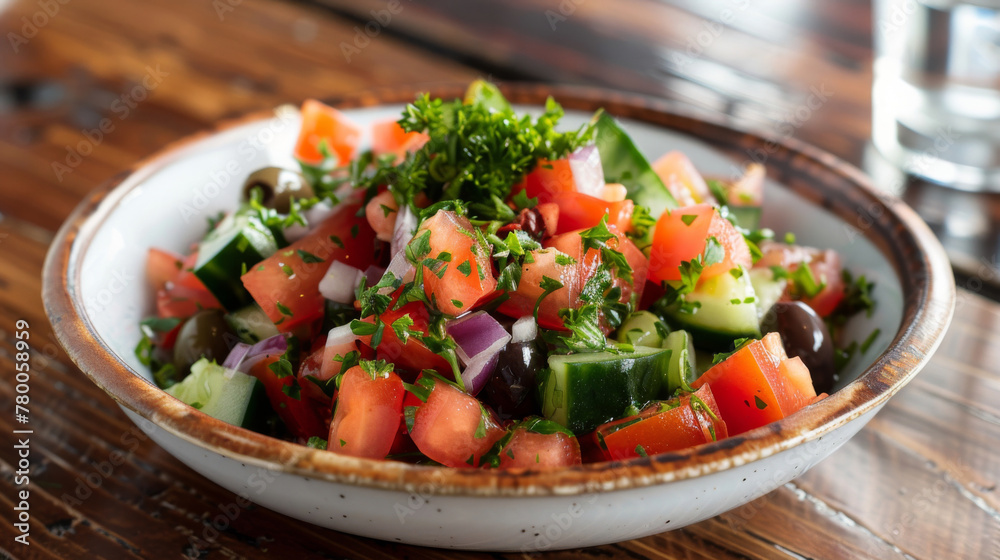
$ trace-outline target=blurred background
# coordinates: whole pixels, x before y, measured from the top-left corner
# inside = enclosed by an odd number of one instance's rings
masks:
[[[880,28],[866,0],[679,0],[673,1],[529,0],[470,2],[459,0],[319,0],[291,2],[268,0],[0,0],[0,22],[5,44],[0,45],[0,164],[5,171],[0,188],[0,213],[48,232],[54,231],[86,192],[169,142],[223,119],[309,97],[331,97],[372,87],[466,81],[479,76],[499,82],[521,80],[597,85],[673,99],[685,110],[714,116],[727,115],[739,124],[781,138],[793,137],[816,145],[870,172],[879,187],[902,196],[917,209],[945,242],[960,273],[983,279],[983,293],[994,293],[1000,270],[1000,206],[995,195],[968,194],[908,180],[871,148],[873,30]],[[913,12],[914,0],[901,4],[886,14],[883,27],[903,24]],[[98,128],[102,118],[111,118],[111,131]],[[32,198],[44,186],[45,204]]]
[[[48,411],[35,460],[51,483],[31,506],[46,527],[34,529],[40,545],[24,550],[49,558],[185,557],[188,535],[204,530],[233,495],[203,480],[147,440],[127,447],[123,438],[136,428],[58,350],[41,307],[39,277],[46,248],[61,224],[88,192],[170,143],[225,119],[313,97],[330,99],[372,88],[466,82],[481,76],[495,82],[534,81],[595,85],[673,100],[679,110],[731,122],[775,138],[811,143],[866,171],[880,189],[904,197],[942,239],[955,266],[963,307],[935,363],[843,450],[798,481],[735,511],[677,532],[590,551],[593,556],[736,558],[758,557],[959,558],[958,546],[1000,557],[995,451],[997,347],[986,335],[1000,323],[999,307],[981,296],[1000,300],[1000,195],[959,190],[909,177],[872,146],[872,94],[877,34],[899,38],[900,58],[917,52],[928,80],[956,62],[950,39],[934,39],[934,30],[980,39],[983,50],[1000,49],[1000,21],[984,1],[975,0],[967,35],[951,15],[952,0],[881,0],[886,10],[876,19],[870,0],[313,0],[0,0],[0,317],[0,364],[9,348],[7,332],[17,317],[32,321],[38,407]],[[439,551],[406,549],[317,529],[266,511],[254,511],[219,537],[208,559],[272,553],[272,557],[439,558]],[[82,507],[58,499],[59,494],[78,487],[97,459],[126,446],[130,457]],[[0,502],[7,503],[14,492],[5,456],[0,462]],[[0,410],[11,410],[12,390],[0,382]],[[961,96],[954,104],[968,110],[985,106]],[[919,22],[927,36],[900,30]],[[890,90],[882,106],[894,109],[896,94]],[[0,545],[0,558],[9,558],[7,537]],[[13,529],[4,521],[0,535],[11,537]]]

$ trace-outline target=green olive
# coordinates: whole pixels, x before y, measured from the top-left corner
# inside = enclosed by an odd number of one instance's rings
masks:
[[[261,202],[264,206],[271,208],[281,213],[286,214],[290,211],[292,198],[301,199],[315,196],[313,189],[300,172],[278,167],[266,167],[253,172],[245,181],[243,189],[243,196],[245,200],[249,200],[253,189],[260,189],[262,197]]]
[[[216,309],[208,309],[200,311],[188,319],[181,328],[178,334],[174,349],[174,364],[180,376],[186,376],[190,370],[190,366],[203,357],[221,364],[227,356],[230,350],[230,341],[238,340],[225,320],[223,311]]]

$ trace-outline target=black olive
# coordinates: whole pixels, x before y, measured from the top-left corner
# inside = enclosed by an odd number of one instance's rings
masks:
[[[271,208],[280,213],[286,214],[290,211],[292,198],[301,199],[315,196],[314,191],[302,174],[296,171],[277,167],[266,167],[253,172],[244,183],[243,194],[244,200],[249,200],[254,189],[259,189],[262,197],[261,202],[265,207]]]
[[[215,309],[209,309],[200,311],[188,319],[181,328],[178,334],[174,349],[174,363],[180,377],[186,376],[190,370],[190,366],[203,357],[221,364],[227,356],[231,348],[230,343],[238,340],[225,319],[223,311]]]
[[[536,394],[536,373],[545,366],[545,354],[535,341],[508,344],[499,354],[496,370],[479,395],[483,402],[494,409],[501,421],[537,414],[539,407]]]
[[[837,376],[834,363],[834,349],[830,334],[825,323],[812,308],[801,302],[777,302],[766,314],[761,326],[765,332],[778,332],[788,357],[799,357],[810,371],[814,387],[818,393],[831,391]]]

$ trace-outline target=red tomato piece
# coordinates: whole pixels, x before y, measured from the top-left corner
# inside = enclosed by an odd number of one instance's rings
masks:
[[[515,187],[512,192],[516,193],[523,189],[528,198],[538,198],[540,203],[553,202],[553,194],[565,192],[575,192],[576,188],[572,170],[568,159],[562,159],[551,161],[543,159],[539,161],[535,169],[526,176],[521,185]]]
[[[375,262],[374,248],[375,235],[365,218],[356,216],[361,205],[349,204],[320,223],[306,236],[253,266],[242,277],[243,284],[280,332],[289,332],[298,327],[309,324],[323,316],[325,300],[317,287],[334,259],[364,271]],[[314,263],[313,257],[323,260]]]
[[[781,368],[783,361],[787,360],[777,333],[769,333],[763,340],[752,341],[725,360],[711,368],[691,385],[697,388],[708,384],[711,388],[722,417],[726,422],[730,435],[736,435],[780,419],[798,410],[816,396],[810,381],[807,388],[803,383],[798,365],[793,363]]]
[[[496,285],[490,258],[490,250],[482,245],[474,234],[474,227],[465,217],[461,217],[450,211],[442,210],[422,223],[414,239],[429,233],[430,252],[424,258],[437,259],[444,270],[430,268],[424,259],[423,279],[426,295],[445,314],[457,316],[475,307],[481,300],[494,292]]]
[[[479,466],[481,458],[504,434],[493,415],[484,408],[477,399],[461,391],[450,384],[430,376],[422,375],[416,383],[429,391],[426,401],[419,404],[413,412],[413,425],[409,435],[421,452],[429,458],[446,466],[463,468]]]
[[[164,250],[156,248],[150,248],[148,253],[146,267],[146,275],[147,279],[154,290],[159,290],[164,288],[167,282],[174,280],[182,270],[183,266],[183,257],[174,253]]]
[[[559,432],[545,434],[531,431],[520,424],[514,430],[510,438],[500,452],[499,457],[500,461],[499,468],[504,469],[516,468],[531,469],[550,467],[560,467],[578,465],[582,463],[580,445],[574,436]]]
[[[320,164],[324,159],[320,149],[321,142],[325,140],[330,152],[339,158],[338,166],[348,162],[353,156],[361,137],[361,129],[339,111],[316,100],[309,99],[304,102],[301,109],[302,124],[293,154],[298,160],[310,164]]]
[[[722,262],[708,266],[703,271],[701,277],[706,279],[726,272],[741,265],[750,268],[753,264],[752,257],[746,242],[741,233],[712,206],[705,204],[701,204],[665,212],[657,221],[650,258],[650,279],[656,282],[681,280],[680,262],[694,260],[704,252],[709,238],[714,237],[722,247],[724,254]]]
[[[170,285],[166,288],[159,290],[156,295],[157,315],[162,318],[186,318],[191,316],[203,309],[213,309],[222,307],[215,297],[205,288],[193,288],[179,284]]]
[[[550,236],[558,231],[560,209],[558,205],[554,203],[540,203],[535,208],[542,217],[543,223],[545,228],[546,236]]]
[[[323,361],[324,363],[326,348],[320,347],[308,355],[301,363],[297,375],[302,397],[311,399],[319,404],[329,407],[332,405],[333,397],[325,393],[323,389],[312,380],[325,381],[331,378],[325,376]]]
[[[402,419],[404,389],[402,380],[392,371],[369,373],[361,366],[354,366],[345,372],[340,385],[336,407],[330,428],[328,442],[328,451],[358,457],[381,459],[388,455],[396,438]]]
[[[545,297],[539,306],[538,321],[543,327],[557,329],[563,328],[563,323],[558,314],[560,309],[576,307],[581,286],[578,264],[562,264],[556,260],[559,250],[552,248],[531,251],[531,259],[526,259],[522,269],[522,275],[516,291],[508,294],[508,298],[497,308],[500,312],[515,318],[531,315],[538,300],[545,291],[542,287],[543,279],[547,277],[560,282],[563,286]]]
[[[431,351],[416,337],[410,336],[404,344],[391,327],[392,323],[407,314],[413,321],[412,329],[427,335],[429,316],[426,308],[422,302],[411,302],[396,310],[392,309],[398,297],[398,291],[394,296],[389,309],[381,315],[381,320],[386,324],[381,342],[376,349],[376,357],[396,364],[398,374],[408,381],[412,381],[422,369],[432,369],[448,376],[452,375],[451,367],[447,361],[439,355]],[[370,337],[365,337],[361,340],[366,344],[370,344]],[[372,317],[364,320],[373,322]]]
[[[327,433],[325,420],[317,406],[311,401],[301,397],[295,398],[285,393],[285,387],[291,387],[296,378],[295,374],[280,378],[269,366],[279,361],[281,355],[275,355],[266,358],[251,368],[249,373],[261,381],[272,407],[292,434],[303,443],[311,437],[324,437]]]
[[[393,236],[395,224],[398,214],[398,204],[390,191],[386,190],[374,196],[366,205],[365,212],[369,224],[375,232],[378,239],[384,241],[391,241]]]
[[[704,203],[714,204],[716,201],[703,178],[686,155],[678,151],[672,151],[660,157],[652,166],[659,177],[681,207]]]
[[[589,228],[598,225],[603,217],[607,215],[607,223],[616,227],[620,231],[625,232],[631,230],[631,220],[634,209],[634,204],[632,200],[626,199],[614,202],[609,202],[593,196],[575,192],[559,192],[552,195],[551,199],[560,209],[557,233],[564,233],[575,230]]]
[[[418,131],[405,132],[396,120],[387,120],[376,123],[372,126],[372,149],[376,156],[387,154],[395,154],[398,161],[403,159],[408,152],[416,151],[429,140],[429,136]]]
[[[843,270],[840,255],[832,249],[823,250],[807,247],[771,242],[761,244],[763,256],[754,266],[758,268],[781,267],[790,272],[794,271],[803,263],[807,263],[816,282],[824,287],[814,297],[790,294],[791,284],[789,282],[789,290],[786,295],[793,295],[811,307],[822,317],[826,317],[836,309],[845,295],[845,285],[843,279]]]
[[[727,424],[720,418],[720,411],[710,388],[704,385],[695,392],[664,403],[651,405],[637,415],[601,425],[596,431],[599,441],[603,442],[602,448],[608,460],[618,460],[673,451],[728,438]]]

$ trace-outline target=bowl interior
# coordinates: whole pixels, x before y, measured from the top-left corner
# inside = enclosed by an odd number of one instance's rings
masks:
[[[236,207],[244,177],[254,170],[269,164],[297,168],[291,155],[300,122],[297,110],[285,107],[277,109],[273,118],[257,120],[187,142],[154,165],[132,175],[104,201],[97,213],[106,216],[105,220],[89,220],[86,227],[97,227],[90,244],[80,257],[80,289],[85,315],[102,341],[139,376],[151,381],[151,373],[137,361],[133,351],[140,338],[137,322],[154,313],[154,298],[145,278],[146,251],[153,246],[183,253],[205,233],[208,218]],[[876,312],[870,317],[856,316],[847,327],[848,340],[864,341],[877,328],[882,332],[863,354],[856,355],[842,375],[837,389],[859,376],[888,346],[902,323],[903,301],[899,277],[880,251],[855,227],[771,180],[766,185],[763,225],[772,228],[780,238],[785,232],[794,232],[799,243],[838,250],[843,256],[846,268],[875,282]],[[735,160],[693,137],[638,121],[622,120],[642,152],[652,159],[672,149],[686,153],[704,175],[737,176],[744,162]],[[402,105],[390,105],[345,111],[366,130],[369,123],[398,116]],[[589,119],[591,113],[568,110],[562,126],[575,128]]]

